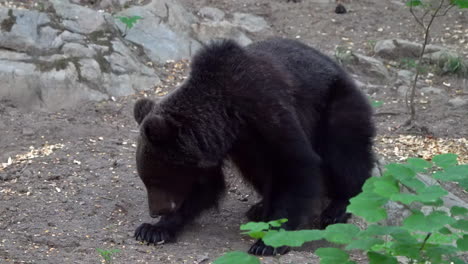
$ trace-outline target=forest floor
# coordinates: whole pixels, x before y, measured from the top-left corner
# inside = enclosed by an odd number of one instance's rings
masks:
[[[27,112],[6,101],[0,102],[0,221],[0,263],[99,263],[103,261],[96,249],[119,249],[113,256],[113,263],[210,263],[225,252],[232,250],[247,250],[253,241],[239,234],[239,225],[247,221],[243,214],[258,198],[250,188],[243,183],[232,168],[226,167],[228,190],[219,209],[206,212],[184,231],[176,243],[149,247],[132,239],[135,228],[144,221],[152,221],[148,214],[145,188],[135,172],[135,141],[138,131],[132,113],[134,101],[145,94],[139,94],[110,101],[86,103],[77,108],[54,112],[43,110]],[[421,33],[402,1],[354,1],[347,5],[348,13],[340,16],[334,13],[334,5],[320,5],[307,0],[298,3],[262,0],[253,1],[245,0],[195,1],[183,0],[184,4],[195,11],[206,5],[220,8],[227,13],[244,12],[263,16],[270,22],[275,35],[298,38],[322,51],[332,51],[338,46],[351,46],[353,51],[372,55],[369,42],[396,37],[417,41],[421,41]],[[468,163],[468,112],[466,108],[451,110],[443,98],[430,98],[418,104],[418,122],[428,129],[428,133],[415,135],[398,128],[407,117],[403,100],[388,86],[388,91],[379,91],[372,97],[385,103],[376,112],[375,118],[378,128],[375,151],[386,161],[399,161],[409,157],[431,158],[435,154],[453,152],[460,155],[460,162]],[[466,31],[454,39],[446,29],[468,24],[468,13],[454,10],[445,17],[440,17],[432,33],[434,43],[450,47],[462,52],[467,50],[468,35]],[[161,67],[164,83],[145,95],[152,97],[164,95],[182,82],[188,71],[186,62],[173,62]],[[446,90],[448,96],[460,96],[468,93],[466,77],[442,76],[435,79],[433,85]],[[280,259],[281,263],[319,263],[306,247],[293,251]],[[454,188],[454,192],[467,202],[467,193]],[[275,259],[265,258],[265,263],[278,263]],[[451,83],[451,87],[439,85],[444,82]],[[356,260],[362,263],[361,256],[355,255]],[[446,36],[443,40],[435,36]]]

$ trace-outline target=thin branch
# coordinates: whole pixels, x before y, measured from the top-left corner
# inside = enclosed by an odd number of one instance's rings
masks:
[[[413,83],[411,90],[410,101],[409,103],[410,107],[410,119],[408,120],[410,123],[415,120],[416,112],[414,102],[417,82],[421,73],[421,62],[426,49],[426,47],[429,41],[429,32],[432,25],[435,19],[443,6],[444,2],[444,0],[440,0],[440,4],[435,11],[431,14],[431,18],[429,22],[425,28],[424,39],[420,55],[419,56],[417,65],[416,69],[416,73],[414,78]]]
[[[413,16],[415,20],[421,27],[425,28],[425,26],[423,22],[423,21],[420,20],[418,16],[414,13],[413,7],[414,6],[410,5],[410,12]]]
[[[455,6],[457,5],[451,4],[450,4],[444,12],[444,13],[441,14],[436,16],[436,17],[440,17],[445,16],[448,12],[450,10]]]

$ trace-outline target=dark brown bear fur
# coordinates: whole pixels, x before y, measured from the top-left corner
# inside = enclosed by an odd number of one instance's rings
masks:
[[[231,159],[239,168],[245,178],[264,199],[249,211],[252,219],[264,221],[287,218],[284,228],[292,230],[305,225],[304,221],[320,216],[321,228],[332,223],[345,222],[349,216],[345,211],[350,198],[359,193],[364,182],[369,176],[373,165],[372,146],[374,128],[371,118],[372,111],[365,96],[358,90],[352,80],[334,61],[315,50],[297,41],[277,38],[267,40],[242,47],[230,40],[216,42],[203,48],[192,60],[190,77],[180,87],[156,103],[148,99],[141,99],[136,103],[134,113],[136,121],[140,124],[141,134],[138,141],[137,158],[138,172],[148,191],[148,199],[151,217],[163,216],[157,224],[143,224],[136,229],[136,239],[152,243],[172,241],[182,228],[206,209],[216,205],[225,188],[222,167],[226,159]],[[289,248],[273,249],[258,240],[248,252],[258,255],[284,254]],[[331,201],[327,208],[321,213],[316,209],[324,192]]]

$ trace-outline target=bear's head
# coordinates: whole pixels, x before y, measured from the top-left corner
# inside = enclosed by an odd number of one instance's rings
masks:
[[[137,144],[136,159],[137,171],[147,190],[149,210],[151,217],[155,217],[169,214],[180,208],[194,190],[198,188],[211,174],[210,169],[200,167],[188,158],[186,149],[181,145],[180,132],[180,125],[158,111],[158,105],[154,101],[147,99],[139,99],[134,106],[134,118],[140,126],[140,133]]]

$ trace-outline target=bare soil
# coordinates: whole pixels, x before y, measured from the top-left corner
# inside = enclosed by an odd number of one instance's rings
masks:
[[[145,188],[136,174],[134,157],[137,128],[132,116],[133,102],[144,94],[108,101],[87,103],[77,108],[54,112],[43,110],[27,112],[6,101],[0,101],[0,193],[0,263],[98,263],[103,262],[95,248],[121,250],[113,255],[113,263],[210,263],[224,252],[235,250],[245,251],[253,241],[239,234],[239,225],[245,221],[244,212],[258,199],[253,191],[243,184],[232,168],[226,167],[229,189],[219,209],[206,212],[180,236],[177,243],[154,246],[148,246],[133,240],[133,232],[140,223],[154,221],[148,216]],[[370,45],[372,41],[395,37],[420,41],[421,33],[401,1],[354,1],[346,5],[348,13],[340,16],[334,13],[334,4],[324,5],[305,0],[299,3],[276,0],[271,1],[227,0],[182,0],[184,4],[195,12],[201,7],[207,5],[220,8],[227,13],[244,12],[263,16],[270,22],[275,35],[297,38],[329,54],[338,46],[350,47],[356,52],[372,55]],[[465,96],[468,92],[466,79],[453,76],[444,76],[435,78],[433,86],[447,90],[446,97],[430,97],[428,102],[418,103],[419,123],[428,128],[429,138],[466,138],[468,133],[468,117],[466,108],[452,109],[446,103],[448,97]],[[406,131],[397,128],[407,117],[402,99],[389,82],[376,88],[371,86],[364,89],[375,98],[386,103],[377,110],[376,119],[380,134],[376,141],[376,151],[384,153],[387,160],[399,160],[399,152],[387,151],[395,146],[387,138],[397,139]],[[468,32],[468,13],[454,10],[445,17],[440,18],[432,33],[434,43],[449,46],[461,52],[467,52]],[[186,63],[175,63],[157,69],[165,73],[165,83],[147,95],[152,97],[164,94],[182,81],[187,72]],[[311,253],[317,244],[293,251],[279,261],[269,258],[264,259],[264,263],[319,263]],[[441,38],[456,26],[464,32],[455,39],[451,37]],[[458,154],[467,150],[466,141],[459,141]],[[420,155],[417,144],[411,151],[412,155]],[[367,82],[366,76],[357,76],[361,81]],[[451,83],[451,87],[443,86],[442,82]],[[357,254],[355,259],[364,263]],[[465,199],[466,193],[458,191]]]

